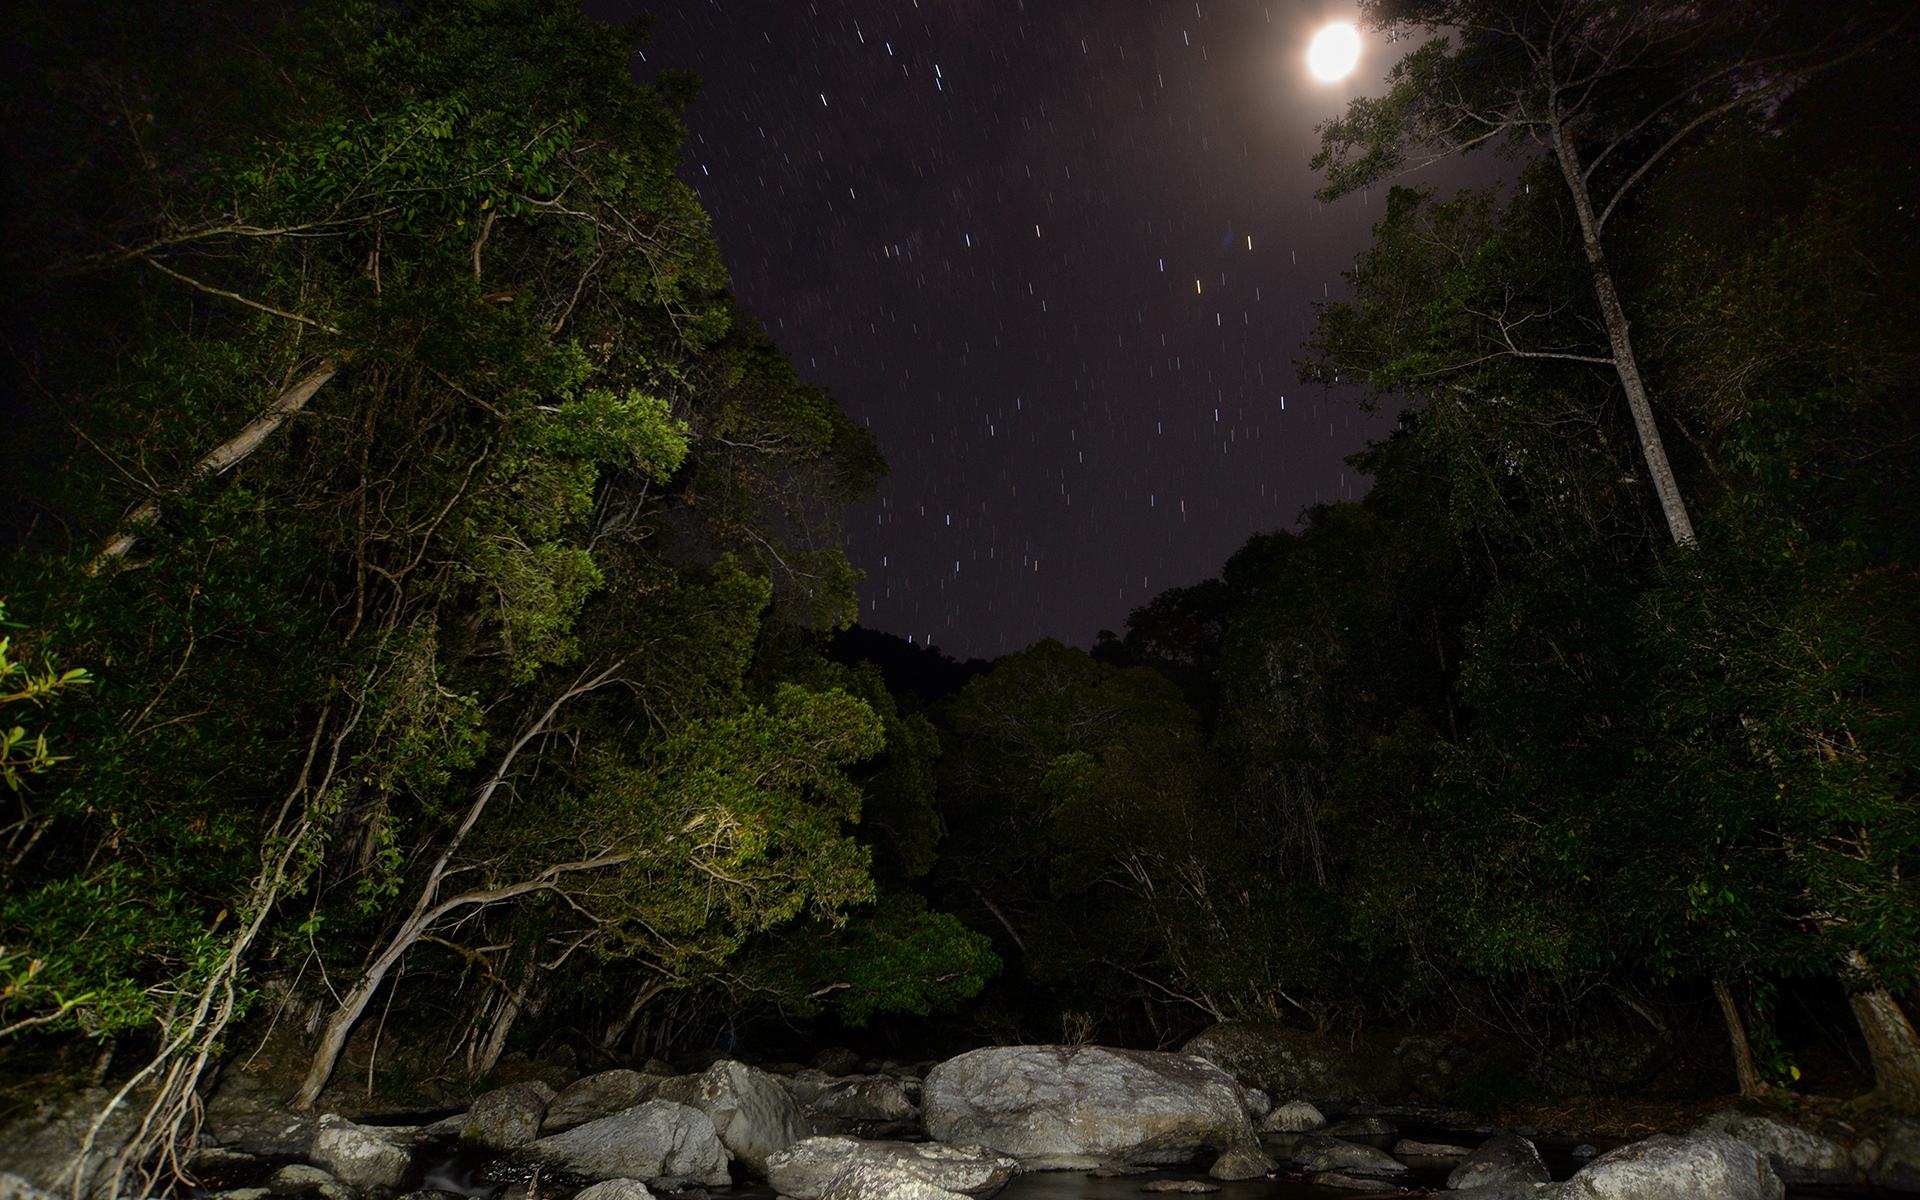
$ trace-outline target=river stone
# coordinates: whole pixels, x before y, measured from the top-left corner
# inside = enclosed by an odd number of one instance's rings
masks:
[[[765,1178],[768,1156],[814,1133],[811,1125],[793,1097],[775,1076],[732,1060],[718,1060],[701,1074],[663,1081],[655,1095],[660,1098],[686,1104],[704,1112],[711,1120],[722,1142],[756,1178]]]
[[[1266,1092],[1260,1089],[1243,1085],[1240,1091],[1242,1103],[1250,1118],[1258,1125],[1273,1109],[1273,1102]]]
[[[1444,1193],[1446,1200],[1579,1200],[1571,1189],[1572,1185],[1564,1183],[1531,1183],[1519,1182],[1481,1185]]]
[[[917,1115],[917,1109],[898,1082],[887,1076],[867,1076],[842,1080],[818,1094],[809,1106],[817,1112],[851,1121],[893,1122],[910,1120]]]
[[[1344,1171],[1373,1175],[1392,1175],[1406,1172],[1408,1168],[1390,1155],[1374,1146],[1323,1136],[1312,1136],[1303,1139],[1293,1151],[1292,1162],[1310,1172]]]
[[[1437,1143],[1403,1138],[1396,1142],[1390,1151],[1395,1158],[1455,1159],[1464,1159],[1473,1152],[1468,1148],[1447,1143]]]
[[[613,1179],[594,1184],[575,1194],[573,1200],[652,1200],[652,1193],[642,1182],[632,1179]]]
[[[604,1179],[639,1179],[652,1184],[668,1181],[688,1181],[708,1186],[727,1186],[731,1181],[728,1169],[729,1155],[706,1113],[682,1104],[656,1099],[531,1143],[525,1150],[568,1171]]]
[[[538,1136],[550,1101],[555,1097],[550,1089],[533,1082],[521,1082],[488,1091],[475,1099],[461,1127],[461,1139],[478,1146],[495,1149],[515,1149],[532,1141]]]
[[[1312,1132],[1325,1128],[1327,1120],[1317,1107],[1305,1100],[1293,1100],[1274,1107],[1259,1124],[1260,1131],[1268,1133],[1293,1133]]]
[[[661,1081],[659,1077],[627,1069],[615,1069],[583,1077],[561,1090],[547,1106],[540,1127],[542,1133],[556,1133],[623,1110],[651,1098]]]
[[[1402,1090],[1398,1070],[1391,1055],[1368,1045],[1353,1047],[1300,1030],[1265,1022],[1221,1022],[1188,1040],[1182,1051],[1217,1064],[1245,1085],[1258,1087],[1274,1095],[1306,1096],[1324,1100],[1377,1099],[1396,1095]]]
[[[926,1078],[922,1107],[929,1136],[946,1143],[976,1143],[1017,1158],[1028,1168],[1076,1169],[1117,1163],[1178,1164],[1192,1160],[1204,1147],[1220,1151],[1258,1142],[1233,1079],[1214,1065],[1187,1055],[1103,1047],[1044,1046],[983,1047],[937,1065]]]
[[[768,1179],[776,1191],[795,1200],[817,1200],[838,1175],[857,1161],[871,1161],[899,1169],[938,1188],[984,1198],[1000,1190],[1020,1167],[1017,1161],[977,1146],[951,1146],[938,1143],[911,1143],[892,1141],[864,1141],[843,1137],[812,1137],[797,1142],[768,1158]]]
[[[325,1200],[354,1200],[354,1190],[325,1170],[308,1164],[295,1163],[283,1166],[269,1179],[267,1187],[270,1194],[276,1196],[314,1194]]]
[[[1399,1193],[1406,1189],[1384,1182],[1377,1176],[1358,1175],[1339,1171],[1326,1171],[1313,1174],[1308,1181],[1318,1187],[1364,1191],[1372,1195]]]
[[[1276,1163],[1260,1149],[1257,1143],[1250,1142],[1230,1147],[1218,1156],[1208,1171],[1213,1178],[1229,1181],[1238,1181],[1262,1177],[1274,1171]]]
[[[1784,1200],[1785,1187],[1764,1155],[1742,1141],[1718,1132],[1683,1136],[1659,1135],[1614,1149],[1592,1161],[1575,1175],[1568,1193],[1583,1200]]]
[[[1511,1133],[1494,1136],[1477,1148],[1448,1175],[1447,1188],[1453,1190],[1494,1184],[1543,1183],[1551,1181],[1551,1174],[1533,1142],[1524,1137]]]
[[[1854,1181],[1856,1169],[1848,1148],[1829,1138],[1770,1116],[1744,1114],[1733,1110],[1724,1110],[1711,1115],[1702,1122],[1697,1132],[1721,1132],[1738,1139],[1767,1156],[1775,1171],[1785,1184],[1846,1184]]]
[[[411,1128],[375,1128],[358,1125],[336,1114],[326,1114],[320,1118],[307,1154],[309,1160],[352,1188],[391,1188],[400,1183],[411,1163],[411,1151],[396,1143],[402,1139],[411,1142]]]
[[[820,1196],[820,1200],[968,1200],[965,1194],[944,1189],[897,1165],[877,1160],[857,1160],[852,1162],[830,1182]]]
[[[1920,1123],[1896,1119],[1889,1124],[1884,1140],[1867,1171],[1869,1179],[1877,1186],[1899,1192],[1920,1192]]]

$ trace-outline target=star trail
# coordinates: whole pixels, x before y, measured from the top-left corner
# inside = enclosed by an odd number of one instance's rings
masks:
[[[1160,591],[1209,577],[1252,532],[1292,526],[1305,506],[1354,498],[1365,484],[1343,460],[1393,421],[1297,380],[1294,365],[1317,303],[1335,297],[1385,198],[1361,194],[1329,206],[1314,199],[1314,127],[1372,86],[1396,54],[1371,46],[1348,81],[1321,83],[1308,74],[1305,49],[1320,26],[1353,17],[1353,4],[1312,0],[816,0],[705,0],[671,3],[606,2],[594,11],[611,19],[653,18],[635,73],[690,69],[700,78],[682,173],[711,214],[738,293],[809,381],[826,387],[877,437],[891,467],[877,497],[850,514],[845,552],[862,571],[861,622],[958,655],[996,656],[1048,636],[1083,645]]]

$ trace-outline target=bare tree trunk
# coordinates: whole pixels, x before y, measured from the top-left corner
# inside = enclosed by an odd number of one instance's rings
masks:
[[[1759,1073],[1736,1000],[1723,978],[1715,976],[1711,983],[1725,1023],[1731,1047],[1740,1096],[1755,1101],[1764,1098],[1771,1090]]]
[[[509,1034],[518,1017],[526,1006],[526,998],[533,981],[536,968],[535,962],[530,958],[523,969],[518,987],[507,988],[474,1068],[475,1077],[484,1077],[492,1071],[499,1061]]]
[[[1593,282],[1594,291],[1609,338],[1615,370],[1624,388],[1646,465],[1674,543],[1691,547],[1696,540],[1690,517],[1668,460],[1633,347],[1628,322],[1606,259],[1583,164],[1557,117],[1551,124],[1553,148],[1572,197]]]
[[[1850,1003],[1869,1052],[1879,1094],[1896,1108],[1906,1112],[1920,1112],[1920,1037],[1895,996],[1876,981],[1870,964],[1858,948],[1849,950],[1843,963],[1843,978],[1861,988],[1850,993]]]
[[[247,423],[235,436],[222,443],[197,461],[189,475],[189,481],[200,476],[221,474],[242,462],[285,422],[304,408],[313,395],[338,372],[332,361],[323,361],[313,370],[278,395],[266,411]],[[158,501],[150,500],[141,504],[123,520],[120,527],[103,545],[89,565],[89,572],[96,572],[112,561],[124,557],[138,540],[140,530],[158,517]]]

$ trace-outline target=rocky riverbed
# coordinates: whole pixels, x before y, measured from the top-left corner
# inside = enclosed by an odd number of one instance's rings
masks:
[[[199,1194],[225,1200],[317,1197],[321,1200],[643,1200],[647,1197],[790,1197],[794,1200],[1108,1200],[1166,1193],[1275,1198],[1441,1194],[1472,1200],[1731,1200],[1920,1194],[1920,1124],[1893,1120],[1878,1136],[1846,1140],[1763,1114],[1716,1113],[1692,1130],[1615,1145],[1478,1127],[1467,1116],[1397,1100],[1367,1101],[1357,1085],[1269,1094],[1276,1073],[1198,1040],[1183,1054],[1082,1046],[985,1047],[936,1064],[862,1063],[843,1053],[823,1055],[816,1066],[755,1066],[723,1059],[696,1073],[619,1069],[577,1077],[561,1087],[530,1080],[487,1091],[458,1113],[397,1123],[287,1113],[265,1089],[234,1079],[210,1103]],[[39,1200],[59,1183],[58,1123],[1,1132],[0,1200]]]

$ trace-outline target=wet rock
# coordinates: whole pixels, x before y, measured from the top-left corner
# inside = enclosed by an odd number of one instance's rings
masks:
[[[1713,1114],[1701,1123],[1699,1130],[1725,1133],[1751,1146],[1767,1157],[1775,1171],[1785,1184],[1845,1184],[1854,1181],[1856,1168],[1848,1148],[1829,1138],[1770,1116],[1744,1114],[1728,1110]]]
[[[845,1120],[875,1122],[895,1122],[912,1120],[917,1116],[918,1110],[897,1081],[887,1076],[867,1076],[842,1080],[818,1093],[809,1106],[817,1112]]]
[[[409,1127],[363,1127],[333,1113],[320,1117],[306,1158],[348,1186],[360,1189],[393,1187],[400,1183],[412,1162],[411,1146],[415,1130]]]
[[[573,1200],[652,1200],[652,1193],[641,1181],[630,1179],[613,1179],[592,1185],[575,1194]]]
[[[656,1099],[558,1134],[543,1137],[525,1148],[528,1154],[566,1170],[597,1179],[636,1178],[655,1186],[681,1181],[717,1186],[729,1185],[728,1153],[706,1113],[682,1104]]]
[[[1310,1172],[1342,1171],[1370,1175],[1394,1175],[1406,1172],[1408,1168],[1392,1156],[1373,1146],[1325,1136],[1303,1138],[1292,1154],[1292,1162]]]
[[[1467,1147],[1446,1143],[1429,1142],[1402,1138],[1393,1145],[1391,1152],[1396,1158],[1416,1158],[1448,1160],[1465,1158],[1473,1152]]]
[[[1499,1184],[1530,1184],[1551,1182],[1551,1175],[1533,1142],[1517,1134],[1502,1134],[1489,1139],[1476,1149],[1448,1175],[1447,1187],[1452,1190]]]
[[[1745,1143],[1722,1133],[1707,1133],[1680,1137],[1661,1135],[1617,1148],[1595,1159],[1575,1175],[1568,1193],[1583,1200],[1783,1200],[1785,1187],[1764,1155]]]
[[[817,1200],[837,1176],[857,1161],[874,1161],[901,1170],[945,1190],[984,1198],[1002,1189],[1020,1166],[1014,1158],[996,1154],[982,1147],[884,1141],[863,1141],[842,1137],[815,1137],[802,1140],[768,1158],[768,1180],[778,1192],[795,1200]]]
[[[698,1076],[663,1081],[655,1096],[694,1107],[707,1114],[725,1147],[757,1178],[765,1178],[768,1156],[814,1133],[812,1126],[789,1091],[773,1076],[733,1060],[719,1060]]]
[[[1262,1120],[1259,1127],[1262,1132],[1273,1133],[1291,1133],[1310,1132],[1322,1129],[1327,1125],[1326,1119],[1317,1107],[1305,1100],[1292,1100],[1274,1107]]]
[[[1367,1192],[1372,1195],[1399,1193],[1406,1189],[1381,1181],[1380,1177],[1354,1174],[1340,1171],[1323,1171],[1310,1176],[1310,1182],[1319,1187],[1334,1188]]]
[[[536,1082],[522,1082],[491,1090],[475,1099],[461,1126],[461,1139],[479,1146],[495,1149],[515,1149],[533,1141],[538,1136],[550,1101],[555,1098],[552,1089]]]
[[[1114,1163],[1180,1164],[1207,1149],[1222,1151],[1258,1142],[1232,1077],[1208,1062],[1186,1055],[1095,1047],[1019,1046],[981,1048],[938,1065],[924,1081],[923,1108],[927,1132],[939,1142],[976,1143],[1017,1158],[1027,1167],[1075,1169]]]
[[[1337,1100],[1370,1099],[1397,1095],[1403,1089],[1393,1055],[1367,1043],[1355,1046],[1277,1024],[1256,1022],[1222,1022],[1188,1040],[1182,1051],[1215,1063],[1244,1084],[1275,1094]]]
[[[573,1082],[559,1092],[547,1106],[540,1127],[542,1133],[556,1133],[629,1108],[652,1098],[661,1081],[660,1077],[626,1069],[616,1069],[587,1076]]]
[[[1237,1181],[1262,1177],[1275,1170],[1276,1164],[1254,1142],[1231,1147],[1218,1156],[1208,1172],[1211,1177],[1228,1181]]]
[[[355,1190],[321,1168],[307,1164],[296,1163],[283,1166],[269,1179],[267,1187],[272,1196],[316,1195],[323,1200],[354,1200]]]

